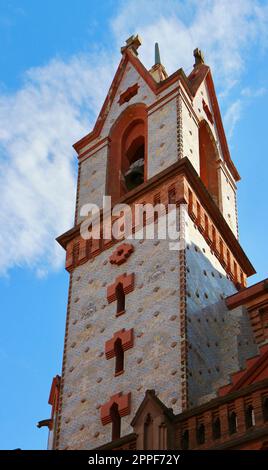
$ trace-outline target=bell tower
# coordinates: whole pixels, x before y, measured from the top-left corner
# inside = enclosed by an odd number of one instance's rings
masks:
[[[159,49],[156,44],[155,63],[148,71],[138,59],[139,36],[131,36],[121,49],[122,57],[93,130],[74,145],[78,158],[77,201],[74,227],[59,237],[58,241],[66,251],[66,265],[70,278],[63,361],[59,398],[50,441],[54,449],[95,449],[114,442],[122,442],[135,432],[138,436],[137,448],[171,449],[174,444],[169,430],[171,417],[206,402],[216,396],[217,389],[228,384],[230,374],[238,369],[256,350],[255,342],[241,340],[249,334],[250,326],[245,312],[229,311],[224,299],[246,286],[247,277],[255,272],[238,241],[236,186],[239,176],[229,152],[210,69],[199,49],[194,50],[195,63],[188,77],[181,68],[169,76],[161,63]],[[112,208],[117,204],[128,205],[133,212],[136,204],[164,205],[176,204],[178,227],[185,226],[185,246],[177,251],[171,250],[169,241],[164,239],[106,239],[101,226],[101,239],[84,239],[80,232],[84,204],[92,203],[102,208],[104,194],[111,196]],[[180,205],[187,208],[185,220],[180,216]]]

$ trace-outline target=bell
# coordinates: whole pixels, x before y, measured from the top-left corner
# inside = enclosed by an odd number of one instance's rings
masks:
[[[125,173],[124,177],[127,190],[130,190],[135,188],[144,182],[144,160],[142,157],[141,159],[137,160],[130,166],[129,170]]]

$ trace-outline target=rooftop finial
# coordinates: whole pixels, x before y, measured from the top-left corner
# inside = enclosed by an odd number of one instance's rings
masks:
[[[138,54],[137,49],[140,47],[141,43],[141,39],[139,35],[133,36],[135,35],[131,35],[126,41],[125,40],[126,44],[125,46],[121,47],[121,53],[124,53],[127,49],[131,51],[133,54],[137,56]]]
[[[198,48],[196,48],[193,52],[193,54],[195,58],[195,62],[194,66],[196,66],[200,64],[204,64],[205,61],[203,52]]]
[[[149,71],[152,76],[155,80],[158,83],[166,79],[168,76],[164,66],[161,63],[159,47],[158,43],[155,43],[155,59],[154,64],[150,70]]]
[[[158,43],[155,43],[155,65],[160,64],[161,64],[160,55],[159,47]]]

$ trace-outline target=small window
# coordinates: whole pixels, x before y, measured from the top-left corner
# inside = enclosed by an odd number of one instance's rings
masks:
[[[125,295],[122,283],[119,283],[116,288],[117,309],[117,314],[124,312],[125,308]]]
[[[153,448],[153,421],[150,414],[148,414],[144,423],[144,450],[152,450]]]
[[[112,420],[112,440],[115,440],[120,438],[121,428],[121,418],[119,413],[118,406],[116,403],[114,403],[111,408],[110,412]]]
[[[221,436],[221,425],[219,417],[217,417],[213,422],[212,428],[213,434],[213,439],[219,439]]]
[[[249,405],[246,409],[245,413],[245,417],[246,427],[248,429],[254,426],[255,424],[255,419],[254,410],[252,406],[253,405]]]
[[[235,412],[233,411],[229,416],[229,433],[232,434],[236,433],[237,431],[237,417]]]
[[[184,450],[188,450],[189,448],[189,431],[187,430],[185,430],[182,435],[181,444],[181,449]]]
[[[197,429],[196,440],[197,438],[197,444],[201,445],[205,443],[205,429],[204,424],[200,424]]]
[[[265,397],[263,401],[263,415],[264,421],[268,421],[268,397]]]
[[[128,168],[124,175],[126,187],[127,191],[131,190],[135,188],[144,182],[144,167],[145,149],[144,136],[140,136],[134,140],[128,149],[125,156],[126,160],[128,163]]]
[[[124,351],[122,345],[122,341],[119,337],[115,342],[114,346],[115,356],[115,374],[118,374],[123,372],[124,368]]]

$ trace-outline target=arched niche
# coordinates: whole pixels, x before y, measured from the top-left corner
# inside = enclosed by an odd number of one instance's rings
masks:
[[[110,142],[109,147],[109,152],[107,170],[107,175],[106,194],[112,196],[112,204],[116,203],[120,198],[132,189],[138,186],[144,181],[146,181],[147,173],[147,112],[145,104],[134,104],[124,110],[113,125],[110,132],[109,137]],[[138,170],[133,172],[135,165]],[[142,168],[142,160],[145,161]],[[133,184],[129,183],[130,179]]]
[[[207,121],[202,120],[199,126],[199,144],[200,166],[200,176],[202,181],[206,187],[216,204],[219,205],[219,182],[218,167],[219,155],[217,147],[216,142]]]

